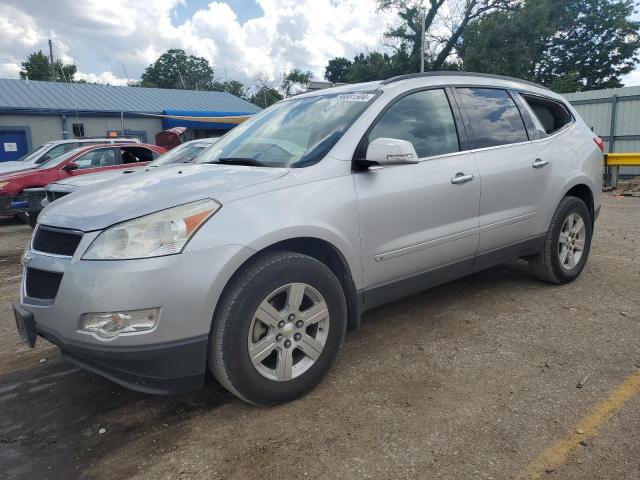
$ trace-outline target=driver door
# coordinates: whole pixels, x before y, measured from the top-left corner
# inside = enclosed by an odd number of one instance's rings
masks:
[[[419,163],[374,168],[354,174],[360,226],[365,294],[365,304],[379,304],[412,291],[418,291],[441,282],[459,275],[460,270],[470,269],[478,246],[480,185],[476,161],[472,155],[462,152],[453,110],[447,92],[440,88],[411,93],[395,101],[376,122],[365,140],[366,144],[376,138],[385,137],[406,140],[412,143],[419,157]],[[456,177],[464,177],[464,181],[457,181]]]

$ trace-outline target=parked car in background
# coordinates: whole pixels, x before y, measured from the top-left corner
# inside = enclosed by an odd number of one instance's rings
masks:
[[[35,204],[30,213],[36,212],[53,201],[71,193],[81,188],[96,185],[103,182],[121,178],[122,176],[149,170],[149,169],[177,163],[189,163],[194,161],[214,145],[220,138],[210,138],[189,141],[176,147],[145,166],[137,166],[120,170],[111,170],[90,175],[85,175],[77,177],[71,177],[51,183],[44,188],[46,197],[39,204]],[[41,198],[41,194],[36,194],[35,198]],[[25,195],[30,195],[28,189]]]
[[[99,172],[112,169],[119,169],[137,165],[145,165],[166,152],[164,148],[153,145],[138,143],[126,144],[102,144],[79,148],[43,162],[31,169],[12,173],[0,174],[0,215],[14,215],[18,213],[29,211],[29,205],[24,193],[26,189],[37,187],[43,187],[56,180]],[[45,197],[43,191],[40,200]]]
[[[25,254],[20,297],[13,310],[24,342],[33,347],[39,335],[57,345],[69,361],[133,389],[161,394],[201,388],[208,369],[227,390],[251,404],[273,405],[297,399],[318,384],[334,364],[348,328],[358,328],[362,312],[382,304],[512,259],[525,258],[535,278],[560,285],[578,278],[588,259],[594,225],[601,207],[603,144],[563,96],[529,82],[490,75],[445,72],[408,75],[292,96],[264,110],[229,132],[194,165],[174,165],[76,192],[45,208]]]
[[[54,159],[77,148],[85,146],[116,143],[120,144],[127,143],[141,143],[137,138],[131,138],[120,137],[116,138],[81,138],[50,141],[40,146],[30,153],[15,161],[0,162],[0,175],[12,172],[35,168],[46,161]]]

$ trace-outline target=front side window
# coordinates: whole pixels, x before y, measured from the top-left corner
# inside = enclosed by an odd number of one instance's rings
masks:
[[[78,165],[78,169],[96,168],[116,165],[116,156],[114,148],[101,148],[85,153],[73,161]]]
[[[216,163],[250,165],[264,167],[303,167],[311,165],[319,161],[329,152],[355,120],[371,103],[376,97],[376,93],[368,92],[334,93],[288,100],[275,104],[229,132],[216,143],[213,148],[196,159],[196,163]]]
[[[385,137],[405,140],[412,143],[419,158],[422,158],[459,151],[459,143],[454,118],[445,91],[441,89],[436,89],[417,92],[406,96],[395,102],[382,116],[370,132],[367,139],[369,143],[377,138]]]
[[[456,88],[457,93],[468,118],[472,135],[471,142],[472,148],[482,148],[527,141],[528,137],[520,112],[512,99],[505,90],[486,88]]]

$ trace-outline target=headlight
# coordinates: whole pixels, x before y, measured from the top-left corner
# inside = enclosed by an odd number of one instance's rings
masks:
[[[155,257],[180,253],[188,241],[201,225],[213,215],[221,206],[217,201],[206,199],[171,208],[118,224],[106,229],[96,238],[82,258],[89,260],[111,260]]]
[[[0,189],[2,189],[6,187],[10,182],[8,181],[4,181],[6,182],[0,182]]]

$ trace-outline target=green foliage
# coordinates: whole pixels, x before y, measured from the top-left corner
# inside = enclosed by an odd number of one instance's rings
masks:
[[[289,96],[297,91],[306,89],[314,76],[311,71],[304,71],[298,68],[294,68],[284,76],[282,83],[282,89],[286,97]]]
[[[212,90],[217,91],[222,91],[230,93],[238,97],[246,99],[247,97],[247,93],[245,85],[239,81],[235,80],[227,80],[229,81],[218,82],[214,82],[212,86]]]
[[[640,49],[639,22],[632,20],[633,8],[632,0],[526,0],[522,8],[509,12],[494,12],[474,22],[465,33],[463,54],[465,70],[503,74],[535,81],[562,93],[566,92],[617,87],[622,86],[620,76],[632,71],[637,62]]]
[[[347,58],[341,57],[337,57],[330,60],[326,66],[325,71],[324,78],[329,81],[333,83],[340,83],[346,81],[346,75],[348,71],[352,64]]]
[[[19,73],[22,79],[48,81],[52,80],[51,75],[49,58],[41,50],[30,54],[25,62],[22,62],[22,69]],[[54,64],[55,80],[65,82],[73,82],[77,69],[76,64],[63,64],[60,60],[56,60]]]
[[[283,99],[283,95],[276,89],[272,87],[265,85],[261,85],[249,99],[250,102],[262,108],[266,108],[278,101]]]
[[[393,50],[391,54],[378,52],[362,53],[355,56],[353,63],[341,57],[330,60],[325,70],[325,78],[331,81],[352,82],[383,79],[398,75],[420,72],[422,22],[424,17],[425,43],[425,62],[424,69],[428,71],[461,69],[460,52],[463,35],[470,22],[490,12],[512,8],[520,0],[377,0],[378,10],[386,11],[391,10],[396,11],[399,21],[397,25],[385,32],[384,36]]]
[[[147,67],[141,78],[141,85],[144,87],[171,88],[195,90],[213,90],[213,70],[208,61],[204,58],[186,54],[184,50],[178,49],[170,49],[165,52],[153,63]]]

